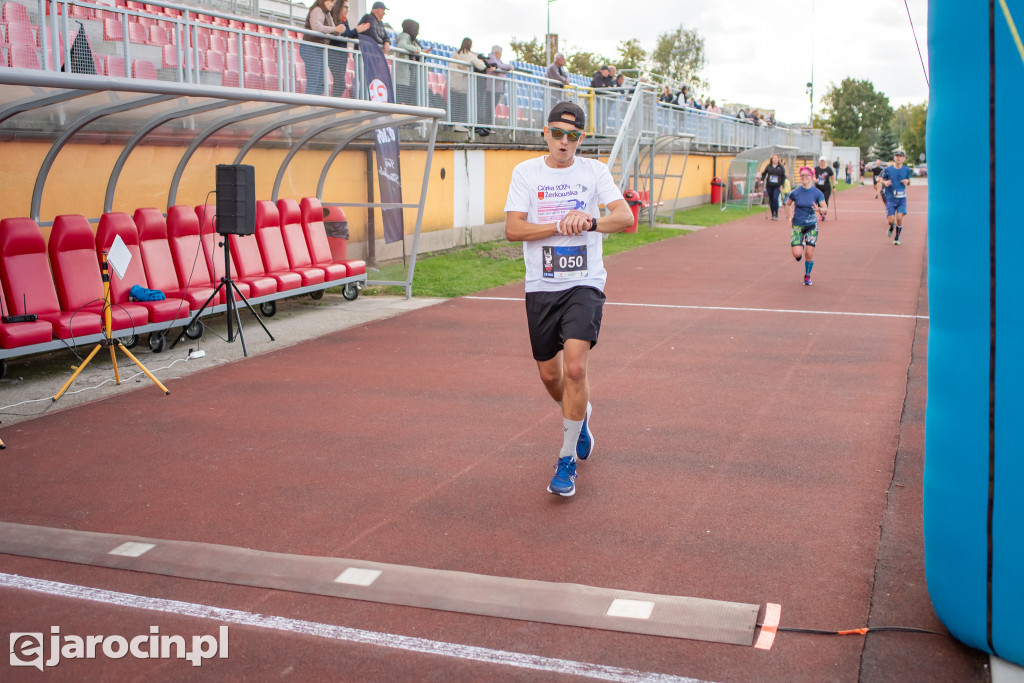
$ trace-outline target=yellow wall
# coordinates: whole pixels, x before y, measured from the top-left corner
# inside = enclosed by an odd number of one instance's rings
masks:
[[[107,180],[121,148],[117,145],[93,144],[68,144],[53,164],[42,198],[39,221],[48,223],[59,214],[80,213],[94,219],[102,213]],[[113,210],[131,213],[137,208],[150,206],[165,209],[170,181],[183,152],[181,147],[153,145],[137,147],[124,166],[113,201]],[[0,217],[28,216],[36,173],[51,144],[44,142],[17,142],[5,142],[0,187]],[[455,153],[450,149],[437,149],[433,155],[423,220],[423,232],[452,230],[454,211]],[[538,155],[536,150],[495,149],[485,152],[484,222],[497,223],[504,221],[504,207],[512,171],[517,164]],[[196,205],[215,200],[208,195],[215,188],[215,165],[233,163],[237,148],[201,147],[191,158],[179,186],[176,204]],[[348,150],[339,155],[328,174],[323,195],[324,202],[366,202],[366,156],[362,150]],[[325,150],[306,150],[294,157],[283,179],[279,196],[297,198],[314,195],[320,172],[329,153]],[[277,170],[287,153],[287,149],[263,148],[250,150],[243,162],[255,166],[257,199],[270,198]],[[716,165],[712,156],[690,154],[679,198],[707,196]],[[426,150],[402,151],[401,169],[405,203],[418,203],[426,158]],[[366,239],[367,209],[347,208],[351,240]],[[416,210],[405,210],[406,235],[415,232]],[[671,201],[679,179],[667,179],[662,201]],[[668,173],[678,174],[682,169],[683,155],[673,155]],[[717,175],[724,175],[731,157],[717,158]],[[664,170],[664,157],[656,161],[655,172]],[[379,200],[379,187],[374,173],[374,197]],[[653,181],[652,195],[658,197],[658,181]],[[381,234],[379,211],[376,218],[378,238]]]

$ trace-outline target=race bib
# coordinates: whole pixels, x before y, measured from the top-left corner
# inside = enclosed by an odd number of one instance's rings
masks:
[[[899,199],[904,198],[906,197],[906,193],[905,189],[898,189],[893,192],[895,198]]]
[[[772,184],[777,184],[779,183],[778,176],[776,175],[769,175],[768,178],[768,182]]]
[[[578,245],[576,246],[560,246],[556,247],[546,246],[542,248],[542,277],[557,280],[572,280],[585,278],[588,274],[587,255],[587,245]]]
[[[823,187],[826,183],[826,176],[824,175],[820,175],[817,180],[817,184]]]

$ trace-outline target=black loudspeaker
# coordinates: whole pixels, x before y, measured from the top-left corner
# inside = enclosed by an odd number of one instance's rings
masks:
[[[216,166],[216,232],[222,235],[253,235],[255,230],[255,216],[256,212],[254,166],[248,165],[225,165],[221,164]]]

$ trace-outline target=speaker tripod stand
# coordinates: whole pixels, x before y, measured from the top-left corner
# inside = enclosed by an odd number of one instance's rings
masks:
[[[185,335],[186,330],[192,329],[204,311],[216,298],[221,291],[225,292],[228,342],[234,342],[233,323],[237,323],[238,336],[241,342],[244,356],[248,356],[239,312],[235,297],[237,295],[252,314],[271,340],[276,341],[260,317],[237,287],[231,276],[230,257],[228,242],[228,234],[217,233],[225,240],[221,244],[224,254],[224,273],[217,287],[203,305],[196,313],[171,344],[169,348],[173,349]]]
[[[122,352],[143,371],[149,379],[167,395],[170,393],[162,383],[116,338],[112,334],[112,321],[110,291],[110,277],[106,251],[103,251],[101,262],[101,270],[104,292],[104,320],[105,338],[101,339],[86,358],[82,364],[77,367],[72,375],[52,399],[54,403],[62,396],[72,383],[98,353],[101,348],[109,348],[115,377],[116,384],[120,386],[120,379],[115,350],[118,349]]]

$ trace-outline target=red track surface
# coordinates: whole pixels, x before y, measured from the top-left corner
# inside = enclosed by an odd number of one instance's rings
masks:
[[[924,584],[920,512],[927,328],[925,190],[913,191],[902,247],[887,240],[880,202],[865,187],[840,194],[839,218],[822,224],[812,288],[802,286],[803,267],[789,256],[789,227],[757,216],[611,257],[602,337],[590,360],[595,456],[580,466],[576,497],[562,500],[545,492],[560,441],[560,416],[535,375],[521,302],[461,298],[173,381],[170,398],[149,387],[25,422],[3,457],[0,519],[9,522],[212,543],[741,602],[782,604],[782,626],[830,629],[899,625],[939,629]],[[0,572],[310,621],[635,670],[721,681],[986,680],[985,658],[946,636],[886,633],[839,637],[780,633],[772,650],[547,625],[226,585],[1,555]],[[350,680],[530,680],[563,677],[553,673],[232,625],[230,657],[194,668],[186,662],[125,659],[63,662],[46,673],[51,678],[271,678]],[[0,617],[8,630],[100,634],[214,633],[218,623],[0,588]],[[482,293],[486,297],[521,297],[521,284]]]

